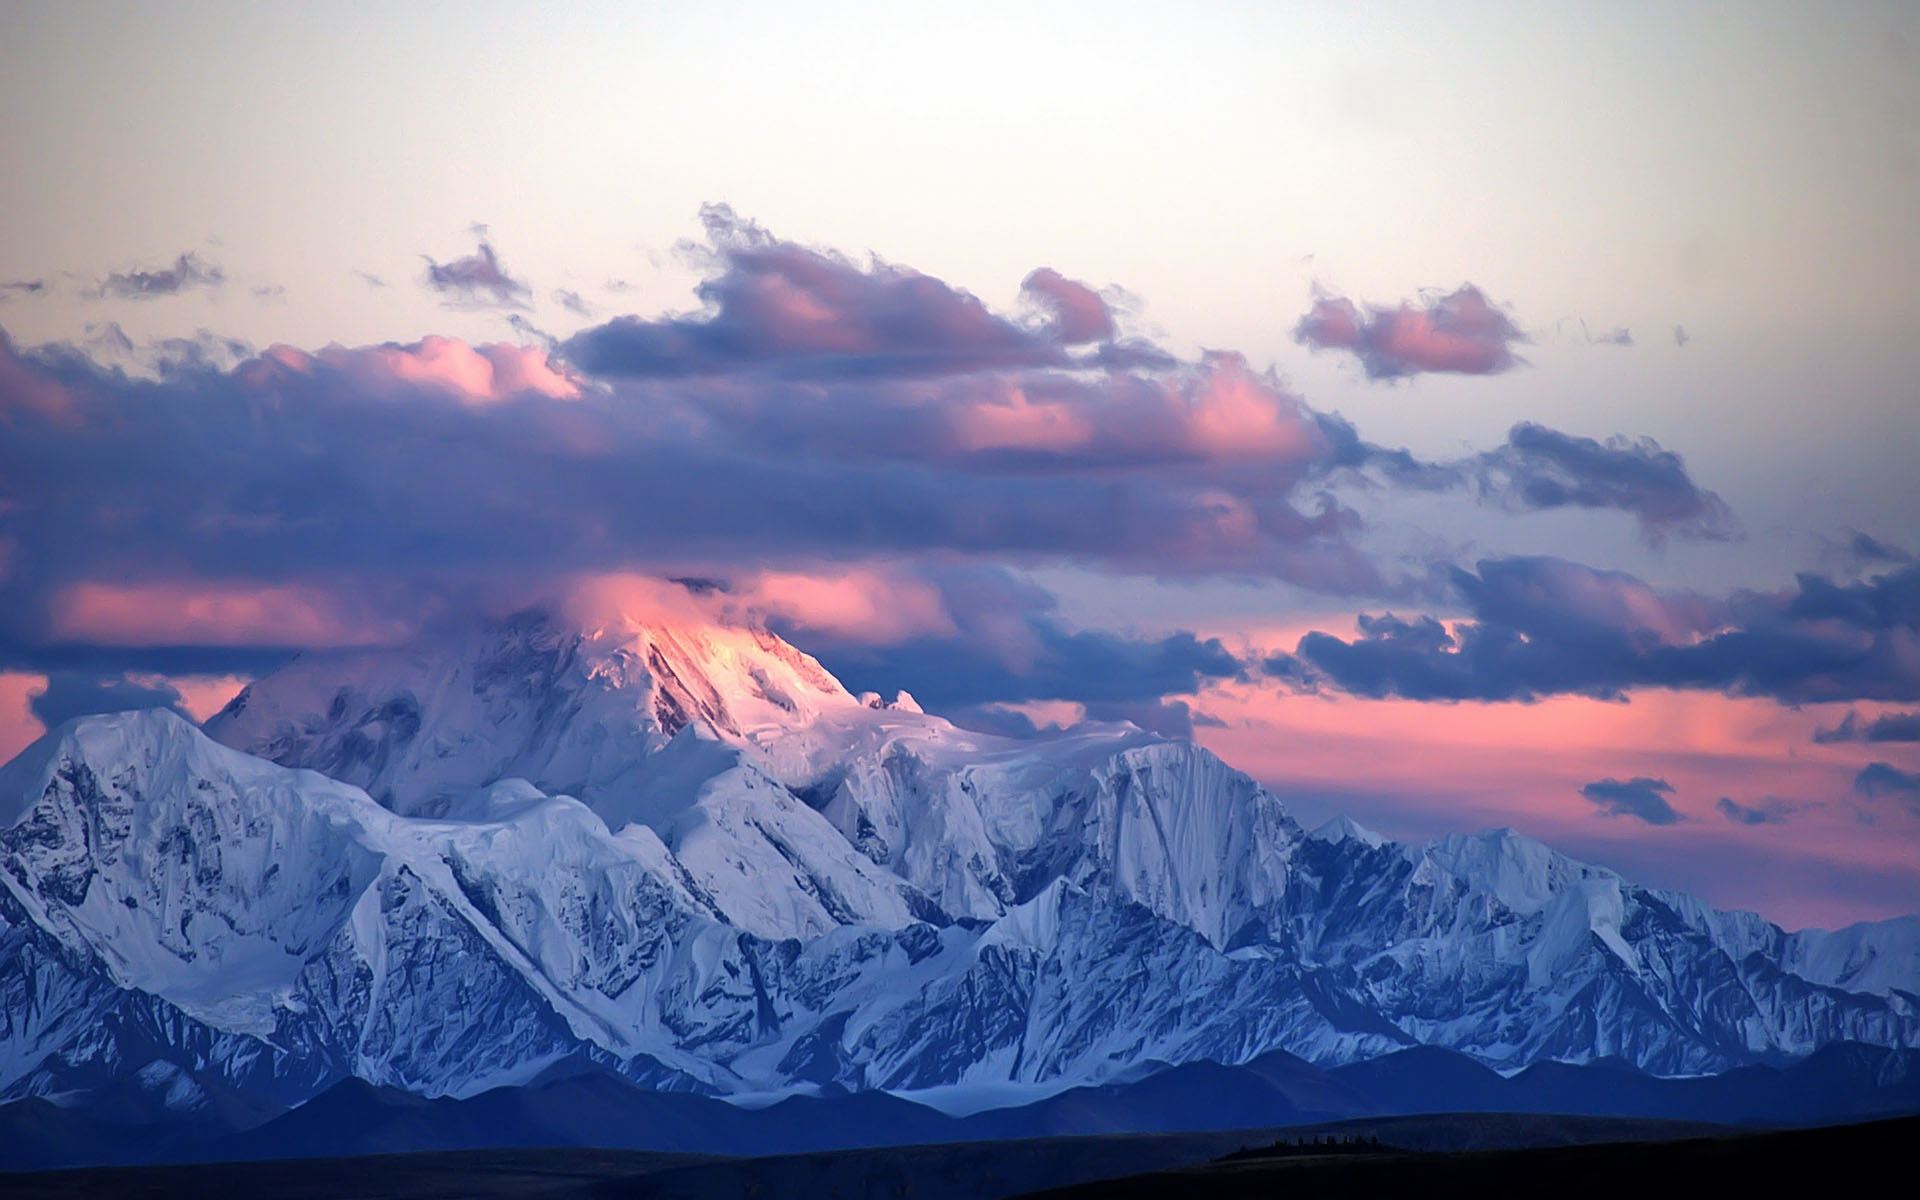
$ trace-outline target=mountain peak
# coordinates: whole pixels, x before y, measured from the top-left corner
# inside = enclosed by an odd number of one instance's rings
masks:
[[[522,612],[502,621],[469,623],[434,631],[413,646],[304,656],[245,689],[205,727],[217,741],[285,765],[308,767],[364,788],[382,803],[402,813],[431,816],[500,779],[521,776],[545,791],[590,796],[628,781],[641,765],[689,725],[741,746],[808,724],[826,712],[860,705],[817,661],[761,627],[701,618],[691,607],[685,612],[618,613],[590,624],[545,612]]]
[[[13,823],[36,801],[50,774],[64,761],[141,775],[152,774],[162,763],[205,752],[195,725],[172,709],[153,708],[76,716],[50,730],[0,768],[0,828]]]
[[[1597,875],[1617,879],[1611,872],[1573,861],[1544,844],[1508,827],[1471,834],[1451,834],[1428,844],[1423,851],[1426,857],[1457,876],[1476,880],[1511,910],[1521,913],[1538,912],[1574,879]]]
[[[1371,848],[1378,848],[1388,843],[1387,838],[1361,825],[1349,816],[1341,815],[1330,820],[1315,829],[1309,836],[1317,840],[1337,844],[1351,840]]]

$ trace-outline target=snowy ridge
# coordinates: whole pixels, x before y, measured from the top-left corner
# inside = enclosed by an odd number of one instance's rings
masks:
[[[202,731],[166,711],[85,718],[54,731],[0,773],[0,1096],[73,1095],[114,1080],[184,1109],[236,1091],[284,1105],[348,1075],[425,1094],[467,1095],[571,1063],[615,1071],[648,1085],[754,1096],[817,1088],[1043,1090],[1120,1078],[1144,1062],[1242,1061],[1279,1048],[1327,1066],[1431,1042],[1501,1068],[1617,1055],[1656,1073],[1691,1074],[1805,1054],[1835,1041],[1920,1046],[1920,918],[1801,934],[1631,883],[1506,830],[1407,847],[1341,820],[1307,835],[1277,797],[1201,748],[1108,724],[1023,742],[960,730],[910,703],[851,696],[812,660],[764,631],[726,626],[581,628],[524,616],[395,651],[308,658],[252,686]]]

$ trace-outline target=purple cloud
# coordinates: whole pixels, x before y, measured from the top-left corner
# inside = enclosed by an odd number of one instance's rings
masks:
[[[27,702],[30,713],[50,730],[77,716],[152,708],[177,707],[184,699],[178,690],[164,681],[151,684],[79,671],[56,670],[49,673],[45,686],[28,694]]]
[[[595,314],[591,305],[577,292],[564,289],[556,289],[552,294],[553,301],[566,311],[583,318],[591,319]]]
[[[582,370],[609,377],[672,378],[760,370],[814,378],[858,378],[945,375],[985,370],[1068,365],[1065,353],[1054,341],[992,314],[979,300],[932,277],[876,260],[864,269],[835,254],[782,241],[721,205],[702,209],[712,257],[720,269],[696,289],[708,310],[700,314],[652,319],[626,315],[575,335],[564,344],[565,355]]]
[[[1752,805],[1743,804],[1723,796],[1716,803],[1716,809],[1728,820],[1737,824],[1750,825],[1784,824],[1788,816],[1796,810],[1797,806],[1787,801],[1774,797],[1767,797]]]
[[[531,294],[531,286],[507,273],[494,248],[485,236],[484,227],[475,227],[480,236],[474,253],[443,263],[427,257],[427,286],[461,304],[489,304],[508,307],[521,307]]]
[[[1431,575],[1379,563],[1358,545],[1364,519],[1330,493],[1334,472],[1365,469],[1396,487],[1510,489],[1513,507],[1564,505],[1630,511],[1648,527],[1686,529],[1686,495],[1705,505],[1677,459],[1649,443],[1601,445],[1528,425],[1508,438],[1498,481],[1476,458],[1439,464],[1375,446],[1231,353],[1183,363],[1143,344],[1109,340],[1069,358],[1066,339],[1107,334],[1082,285],[1037,272],[1035,288],[1058,301],[1044,330],[1006,319],[941,281],[882,262],[866,266],[778,240],[723,209],[710,209],[705,314],[647,322],[628,317],[585,331],[559,356],[528,346],[472,346],[446,338],[313,352],[201,340],[179,344],[147,379],[130,377],[66,346],[19,352],[0,334],[0,542],[9,552],[0,587],[0,663],[35,669],[239,670],[302,645],[355,644],[435,613],[528,601],[526,580],[569,580],[613,573],[731,575],[745,569],[884,563],[937,573],[942,603],[962,609],[961,570],[1077,566],[1119,574],[1277,580],[1327,595],[1431,595]],[[1217,645],[1193,638],[1116,638],[1066,628],[1044,607],[1000,600],[1001,626],[978,620],[894,643],[883,666],[949,708],[1011,700],[1070,700],[1088,706],[1152,705],[1243,668]],[[1454,645],[1436,623],[1372,619],[1359,650],[1305,643],[1299,678],[1341,687],[1340,661],[1399,656],[1351,686],[1461,695],[1630,687],[1598,654],[1509,668]],[[1402,679],[1415,651],[1428,657],[1426,682]],[[1140,717],[1164,725],[1193,717],[1141,707]],[[879,652],[844,646],[850,672]],[[1618,612],[1589,618],[1608,637]],[[1518,618],[1488,610],[1488,631]]]
[[[1425,372],[1489,374],[1503,371],[1518,363],[1511,346],[1528,340],[1510,318],[1469,283],[1453,292],[1391,307],[1368,305],[1365,311],[1344,297],[1321,296],[1294,329],[1294,340],[1317,350],[1342,350],[1354,354],[1370,379],[1395,379]]]
[[[216,288],[225,282],[225,273],[216,265],[208,263],[194,253],[183,253],[168,267],[150,271],[138,269],[111,273],[90,293],[94,298],[149,299],[176,295],[195,288]]]
[[[1646,540],[1656,545],[1670,535],[1722,540],[1733,537],[1736,527],[1730,510],[1716,494],[1698,487],[1688,474],[1681,456],[1661,448],[1652,438],[1599,440],[1571,435],[1523,421],[1510,429],[1507,444],[1472,459],[1471,466],[1483,495],[1522,509],[1540,510],[1569,507],[1618,510],[1634,515]]]
[[[1856,530],[1847,544],[1846,556],[1857,565],[1868,565],[1910,563],[1915,561],[1915,556],[1907,551],[1874,538],[1863,532]]]
[[[1580,793],[1609,817],[1628,816],[1651,825],[1672,825],[1684,819],[1665,798],[1673,794],[1675,789],[1662,778],[1635,777],[1627,780],[1605,779],[1586,784],[1580,789]]]
[[[1190,734],[1194,717],[1185,704],[1165,701],[1166,696],[1193,693],[1208,682],[1244,676],[1247,666],[1219,640],[1181,632],[1153,638],[1066,627],[1055,615],[1057,600],[1044,590],[999,568],[930,568],[924,576],[939,588],[952,627],[949,632],[916,636],[886,646],[868,646],[817,633],[808,639],[809,649],[854,690],[906,687],[928,710],[964,712],[1012,703],[1059,700],[1082,703],[1093,719],[1126,720],[1163,732],[1176,727]],[[975,718],[1007,724],[1007,715],[980,712]]]
[[[1884,713],[1867,722],[1860,722],[1857,713],[1849,711],[1836,727],[1817,729],[1812,736],[1813,741],[1820,744],[1837,744],[1854,742],[1875,743],[1920,743],[1920,712]]]
[[[1433,617],[1360,616],[1357,636],[1348,640],[1316,630],[1303,636],[1292,653],[1273,656],[1265,663],[1268,673],[1294,687],[1328,686],[1361,695],[1429,700],[1530,700],[1559,693],[1615,699],[1634,687],[1688,688],[1767,696],[1789,703],[1859,699],[1920,700],[1920,661],[1912,651],[1920,626],[1920,567],[1908,567],[1864,582],[1844,585],[1803,574],[1793,588],[1777,593],[1738,593],[1722,600],[1684,592],[1660,592],[1625,573],[1601,571],[1550,557],[1483,560],[1474,572],[1453,568],[1450,583],[1471,617],[1450,627]]]
[[[1572,508],[1619,511],[1635,517],[1645,541],[1657,547],[1671,536],[1722,541],[1737,536],[1737,522],[1723,500],[1691,479],[1681,458],[1647,437],[1633,440],[1618,436],[1602,441],[1568,434],[1530,422],[1516,423],[1503,446],[1455,460],[1425,462],[1403,449],[1389,449],[1364,441],[1350,423],[1334,414],[1318,413],[1314,415],[1329,446],[1325,468],[1362,471],[1394,486],[1433,492],[1470,486],[1480,500],[1518,512]]]
[[[1117,430],[1091,435],[1085,469],[1029,470],[1009,455],[1029,442],[1034,414],[992,398],[990,419],[965,415],[966,400],[921,383],[769,392],[722,379],[708,387],[586,384],[535,350],[439,340],[308,353],[280,346],[231,367],[188,355],[158,379],[130,378],[59,347],[21,354],[0,338],[0,403],[10,435],[0,443],[0,537],[9,547],[8,573],[0,582],[0,638],[15,664],[75,643],[57,622],[77,611],[72,590],[96,581],[215,582],[228,593],[311,586],[332,595],[382,594],[389,613],[425,612],[524,581],[619,569],[674,573],[711,566],[926,556],[1032,564],[1075,562],[1123,571],[1265,575],[1338,591],[1384,587],[1378,568],[1351,543],[1358,516],[1316,499],[1309,480],[1314,424],[1237,364],[1201,367],[1172,394],[1123,379],[1141,413],[1160,412],[1189,447],[1173,459]],[[815,403],[828,424],[818,444],[785,440],[756,414]],[[955,429],[971,430],[971,444],[941,445]],[[1210,446],[1241,457],[1210,465]],[[1084,416],[1098,415],[1098,394],[1087,393]],[[912,420],[889,428],[887,414],[906,411]]]
[[[1886,762],[1873,762],[1857,773],[1853,783],[1854,792],[1868,799],[1896,799],[1911,815],[1920,816],[1920,773],[1904,771]]]
[[[1112,342],[1116,334],[1112,311],[1099,294],[1084,284],[1067,278],[1051,268],[1042,267],[1030,273],[1022,285],[1022,291],[1033,298],[1050,312],[1051,320],[1048,331],[1053,340],[1065,345]]]

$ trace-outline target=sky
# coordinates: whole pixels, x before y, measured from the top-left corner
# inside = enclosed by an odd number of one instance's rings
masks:
[[[199,717],[297,650],[402,643],[428,624],[528,605],[613,600],[658,578],[705,578],[861,689],[906,690],[962,723],[1021,736],[1086,719],[1125,720],[1204,743],[1275,790],[1309,826],[1342,812],[1398,838],[1508,825],[1635,878],[1804,927],[1920,912],[1920,235],[1920,12],[1905,4],[1016,5],[288,5],[20,3],[0,10],[0,757],[75,714],[168,703]]]

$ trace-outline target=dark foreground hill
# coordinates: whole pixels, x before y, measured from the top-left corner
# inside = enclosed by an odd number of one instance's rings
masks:
[[[1914,1146],[1920,1143],[1920,1117],[1857,1125],[1694,1138],[1467,1152],[1410,1152],[1390,1146],[1325,1148],[1284,1141],[1264,1153],[1236,1154],[1202,1165],[1081,1184],[1033,1194],[1034,1200],[1142,1200],[1287,1196],[1291,1200],[1377,1196],[1463,1197],[1552,1194],[1559,1200],[1720,1196],[1797,1196],[1831,1194],[1873,1185],[1901,1195],[1911,1190]]]
[[[138,1119],[141,1110],[64,1108],[38,1098],[0,1106],[0,1168],[18,1171],[73,1166],[345,1157],[439,1151],[550,1147],[763,1158],[887,1146],[1292,1127],[1361,1118],[1378,1127],[1400,1113],[1553,1113],[1560,1126],[1574,1116],[1775,1127],[1838,1123],[1920,1113],[1920,1052],[1835,1045],[1798,1062],[1688,1079],[1653,1078],[1620,1063],[1540,1064],[1509,1079],[1449,1050],[1421,1048],[1327,1071],[1279,1051],[1236,1066],[1195,1062],[1153,1070],[1131,1082],[1070,1089],[1028,1105],[956,1117],[886,1092],[793,1097],[754,1109],[699,1095],[648,1090],[603,1072],[585,1071],[526,1087],[497,1089],[466,1099],[428,1099],[350,1079],[265,1122],[245,1126]],[[1402,1142],[1414,1148],[1458,1148],[1466,1143]]]
[[[0,1195],[21,1200],[70,1200],[98,1196],[153,1198],[224,1196],[289,1200],[435,1200],[539,1197],[545,1200],[733,1200],[822,1197],[838,1200],[973,1200],[1201,1164],[1280,1139],[1365,1137],[1410,1150],[1455,1151],[1685,1137],[1720,1131],[1710,1127],[1611,1118],[1485,1115],[1437,1115],[1290,1128],[1167,1134],[1037,1138],[872,1148],[743,1158],[568,1148],[448,1151],[415,1154],[139,1167],[97,1168],[0,1176]]]

